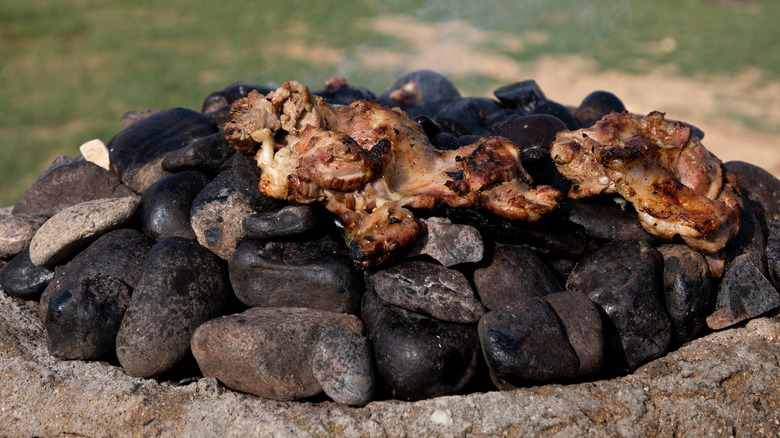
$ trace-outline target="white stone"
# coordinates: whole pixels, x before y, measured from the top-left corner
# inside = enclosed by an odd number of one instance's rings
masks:
[[[443,410],[437,409],[431,414],[430,419],[432,422],[443,426],[449,426],[453,424],[453,420],[448,412]]]
[[[86,160],[95,164],[107,170],[110,170],[109,151],[106,145],[99,139],[93,139],[82,144],[79,148],[81,154]]]

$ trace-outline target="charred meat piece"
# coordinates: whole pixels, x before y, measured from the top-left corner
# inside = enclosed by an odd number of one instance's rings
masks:
[[[358,100],[346,106],[326,104],[299,82],[291,81],[265,96],[254,93],[232,104],[231,121],[225,126],[224,133],[230,144],[240,152],[253,155],[263,173],[259,189],[268,196],[303,204],[322,201],[328,210],[339,216],[356,260],[361,265],[370,266],[385,262],[421,235],[426,230],[407,208],[429,209],[442,205],[457,207],[480,207],[509,219],[536,221],[557,207],[562,198],[560,191],[548,186],[532,187],[532,180],[520,165],[520,148],[505,138],[490,137],[454,150],[442,151],[433,147],[421,127],[404,112],[391,109],[376,101]]]
[[[559,133],[550,148],[551,155],[559,170],[572,184],[568,197],[581,198],[601,194],[618,193],[633,204],[638,213],[641,224],[649,233],[671,241],[677,234],[692,248],[710,254],[721,250],[739,229],[742,206],[737,180],[724,169],[721,161],[704,148],[697,136],[692,135],[690,127],[677,123],[664,122],[664,113],[655,111],[640,120],[626,112],[608,114],[592,127],[576,131]]]

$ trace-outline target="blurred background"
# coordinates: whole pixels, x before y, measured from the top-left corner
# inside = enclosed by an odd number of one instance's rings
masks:
[[[574,107],[594,89],[614,92],[631,112],[665,111],[668,118],[687,121],[705,130],[704,144],[724,161],[739,160],[755,163],[780,176],[780,25],[780,2],[773,0],[490,0],[411,1],[407,0],[321,1],[287,0],[283,2],[185,0],[116,2],[101,0],[0,1],[0,101],[4,110],[0,119],[0,207],[14,204],[29,184],[59,155],[77,156],[79,144],[97,138],[107,142],[119,131],[122,113],[142,108],[179,106],[199,110],[205,96],[237,80],[275,86],[288,79],[300,79],[314,89],[321,89],[327,79],[338,75],[379,94],[404,73],[418,69],[432,69],[447,76],[466,96],[490,96],[496,87],[525,79],[536,79],[548,98]]]

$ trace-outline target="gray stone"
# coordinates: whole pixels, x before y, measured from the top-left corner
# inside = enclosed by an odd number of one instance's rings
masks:
[[[223,313],[229,301],[229,286],[226,269],[221,260],[209,251],[191,240],[178,237],[171,237],[157,243],[150,251],[143,265],[140,277],[122,321],[116,340],[116,354],[123,368],[131,375],[147,377],[158,375],[171,369],[182,360],[189,350],[190,339],[196,328],[208,320]]]
[[[364,337],[352,331],[341,329],[337,329],[323,333],[317,345],[313,361],[313,374],[322,387],[325,394],[338,403],[357,406],[363,406],[373,399],[375,387],[373,356],[370,342]]]
[[[256,239],[265,239],[292,236],[305,233],[315,228],[317,220],[313,207],[306,205],[290,205],[278,210],[251,214],[243,218],[242,225],[247,238]]]
[[[312,396],[321,392],[322,388],[313,373],[313,364],[316,348],[323,333],[336,329],[343,329],[362,335],[363,325],[356,316],[313,309],[295,308],[252,308],[242,313],[225,316],[208,321],[196,330],[191,341],[192,351],[204,376],[213,376],[229,388],[276,400],[292,400]]]
[[[758,220],[765,235],[768,233],[769,224],[774,220],[780,218],[780,180],[764,169],[752,164],[739,161],[729,161],[723,166],[730,172],[738,178],[741,193],[747,198]]]
[[[133,194],[132,190],[121,183],[120,179],[113,173],[90,162],[72,161],[61,164],[55,164],[35,181],[25,192],[13,210],[13,214],[42,215],[50,217],[64,209],[86,201],[103,198],[124,197]]]
[[[780,294],[763,275],[758,268],[747,255],[742,255],[735,258],[727,268],[719,288],[714,312],[705,320],[710,328],[717,330],[730,326],[765,313],[780,306]]]
[[[5,435],[14,436],[220,436],[226,433],[248,436],[309,437],[322,436],[364,437],[369,436],[616,436],[633,437],[685,435],[696,436],[772,436],[780,423],[780,392],[776,390],[780,376],[777,343],[780,338],[780,316],[765,317],[691,341],[662,358],[650,362],[627,376],[585,383],[536,385],[511,391],[494,391],[436,398],[414,402],[375,401],[357,409],[328,403],[281,403],[227,390],[210,378],[184,384],[133,377],[106,362],[59,361],[47,353],[45,333],[34,309],[0,292],[0,421]]]
[[[678,342],[685,342],[692,339],[706,327],[706,317],[712,311],[713,297],[713,282],[709,266],[705,257],[700,253],[683,244],[676,245],[662,245],[657,248],[664,258],[663,281],[663,294],[665,306],[673,324]]]
[[[543,260],[538,257],[534,252],[520,245],[498,245],[495,249],[491,258],[486,265],[475,270],[473,277],[474,284],[482,303],[489,309],[497,309],[524,299],[542,296],[562,291],[562,287]]]
[[[672,332],[671,322],[660,300],[662,256],[653,248],[642,242],[615,242],[605,244],[597,251],[579,262],[567,280],[567,290],[583,292],[601,308],[607,320],[606,345],[607,362],[614,366],[632,369],[646,361],[661,356],[669,347]]]
[[[29,246],[29,244],[34,234],[47,219],[47,217],[42,215],[10,214],[0,214],[0,259],[7,259],[16,255]]]
[[[473,290],[466,277],[460,272],[437,264],[419,261],[409,261],[372,273],[369,278],[376,293],[384,300],[399,307],[445,321],[460,323],[475,323],[484,314],[485,309],[475,296]]]
[[[248,307],[306,307],[336,312],[357,313],[363,288],[362,277],[348,256],[334,252],[335,241],[327,237],[317,240],[296,242],[248,241],[239,247],[229,261],[230,279],[236,297]]]
[[[744,210],[741,216],[740,226],[737,235],[725,246],[724,251],[727,263],[736,257],[743,254],[748,255],[753,263],[761,270],[762,274],[766,274],[766,237],[761,225],[754,212],[746,192],[742,192]]]
[[[481,260],[484,253],[484,243],[481,235],[477,229],[468,225],[448,223],[429,219],[424,221],[427,231],[409,251],[408,255],[411,256],[423,254],[431,257],[443,265],[448,267],[463,263],[473,263]]]
[[[59,212],[42,225],[33,237],[30,243],[30,257],[33,263],[39,266],[52,266],[60,263],[70,258],[103,234],[121,226],[133,216],[140,202],[140,197],[133,195],[127,197],[98,199],[77,204]]]
[[[577,375],[580,366],[577,354],[568,340],[565,329],[550,304],[537,297],[533,297],[499,309],[488,312],[479,322],[479,337],[483,352],[494,383],[501,389],[511,389],[533,382],[568,379]]]
[[[8,295],[26,300],[37,300],[49,283],[54,277],[55,272],[54,269],[34,265],[30,259],[29,254],[29,249],[24,249],[5,265],[0,268],[0,288],[4,289]]]
[[[780,286],[780,219],[776,219],[771,222],[767,239],[766,259],[767,259],[768,272],[769,278],[775,287]]]
[[[191,224],[199,243],[225,260],[230,259],[240,239],[244,237],[244,230],[242,224],[243,218],[256,212],[250,205],[243,201],[232,185],[232,169],[221,173],[196,196],[192,204],[191,213]]]
[[[141,194],[156,181],[168,174],[162,167],[162,162],[168,153],[186,146],[197,139],[214,134],[215,129],[206,115],[184,108],[174,108],[152,114],[130,125],[114,137],[108,144],[112,170],[118,175],[121,181],[136,193]]]

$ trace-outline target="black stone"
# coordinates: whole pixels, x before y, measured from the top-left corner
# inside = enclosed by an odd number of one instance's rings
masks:
[[[542,299],[552,306],[553,310],[565,329],[567,338],[577,355],[579,362],[579,368],[576,374],[578,377],[594,375],[602,370],[604,363],[604,345],[605,341],[602,320],[597,306],[582,292],[564,291],[544,296]]]
[[[620,203],[609,200],[569,200],[561,206],[561,213],[568,220],[583,227],[587,235],[597,239],[613,241],[642,241],[648,243],[655,243],[657,239],[642,228],[636,213],[632,206],[624,201]]]
[[[619,98],[610,92],[602,91],[594,91],[583,99],[579,106],[572,112],[582,128],[587,128],[592,126],[604,116],[613,112],[622,112],[626,110],[625,106]]]
[[[657,248],[664,258],[663,285],[665,306],[675,330],[677,340],[682,343],[695,338],[706,326],[706,317],[711,312],[713,303],[713,281],[707,261],[703,255],[685,245],[663,245]]]
[[[51,268],[34,265],[30,259],[28,247],[15,256],[5,265],[0,268],[0,286],[7,295],[25,300],[38,300],[49,283],[54,277],[55,271]]]
[[[541,258],[532,251],[520,245],[498,245],[495,249],[491,258],[486,265],[475,270],[473,277],[474,285],[483,304],[489,309],[494,310],[528,298],[543,296],[564,290]]]
[[[313,207],[306,205],[295,205],[293,206],[287,206],[279,210],[259,213],[249,215],[243,218],[242,224],[246,237],[250,239],[263,239],[299,235],[310,231],[314,229],[317,223],[317,216]]]
[[[743,210],[737,234],[724,248],[727,262],[732,260],[738,256],[744,254],[750,257],[751,261],[766,275],[766,268],[767,264],[766,255],[766,236],[762,229],[762,225],[754,213],[751,202],[745,192],[742,192]]]
[[[232,188],[242,201],[258,212],[276,210],[285,205],[283,201],[278,200],[268,197],[259,190],[259,183],[262,175],[262,171],[251,157],[238,153],[233,156],[232,169],[228,174],[231,175]]]
[[[461,389],[471,378],[474,374],[478,360],[479,345],[476,327],[469,325],[449,323],[414,313],[394,306],[383,308],[378,316],[375,327],[374,344],[375,357],[379,372],[392,389],[396,397],[409,400],[415,400],[451,394]]]
[[[562,130],[566,130],[566,126],[562,121],[555,117],[545,114],[537,114],[539,115],[519,116],[511,117],[499,124],[493,127],[489,131],[490,135],[504,136],[522,148],[521,149],[534,147],[547,148],[555,139],[556,134]]]
[[[663,307],[660,296],[661,287],[662,257],[657,250],[642,242],[611,242],[602,246],[599,250],[580,261],[570,275],[567,282],[567,289],[584,293],[601,307],[607,328],[607,361],[617,366],[632,369],[646,361],[661,356],[667,349],[671,340],[672,328],[670,319]]]
[[[776,219],[771,222],[768,234],[766,255],[767,261],[769,278],[775,287],[780,286],[780,219]]]
[[[441,108],[433,119],[446,131],[456,136],[481,133],[487,125],[488,115],[500,109],[499,103],[490,98],[478,97],[468,97],[455,100]]]
[[[44,323],[49,340],[48,349],[51,355],[61,359],[80,359],[84,360],[97,359],[110,353],[115,349],[116,336],[125,311],[130,301],[130,291],[126,284],[114,277],[101,274],[97,274],[68,285],[48,299],[48,309]]]
[[[194,142],[180,149],[168,153],[162,162],[162,168],[167,171],[172,172],[177,172],[187,170],[195,170],[203,172],[210,175],[215,175],[231,164],[230,160],[236,151],[230,146],[222,132],[217,133],[195,140]]]
[[[188,355],[191,336],[197,327],[206,321],[222,314],[230,300],[230,287],[224,262],[214,254],[195,242],[179,237],[171,237],[158,242],[150,251],[143,265],[140,277],[122,321],[117,337],[116,354],[122,366],[131,375],[143,377],[155,376],[170,370]]]
[[[215,130],[208,117],[200,113],[184,108],[172,108],[152,115],[132,125],[115,136],[108,144],[111,169],[118,174],[121,181],[137,193],[142,193],[155,182],[168,174],[162,167],[161,163],[168,153],[182,148],[200,138],[214,134]]]
[[[274,88],[267,87],[251,83],[246,83],[239,81],[229,85],[222,90],[211,93],[203,101],[201,112],[205,113],[215,111],[224,106],[232,104],[234,101],[247,96],[250,91],[256,91],[264,95],[274,90]]]
[[[144,234],[156,241],[169,237],[178,236],[194,240],[196,236],[190,222],[190,211],[195,198],[210,181],[203,173],[192,171],[186,171],[173,174],[160,179],[145,191],[141,199],[140,212]]]
[[[89,200],[112,197],[121,197],[133,194],[132,190],[123,184],[115,174],[90,162],[84,161],[74,161],[64,164],[56,164],[33,183],[25,192],[12,210],[12,214],[43,215],[49,217],[64,209]]]
[[[505,106],[511,108],[518,108],[530,113],[540,104],[546,101],[546,97],[534,79],[530,79],[503,86],[495,90],[494,94],[501,102]]]
[[[579,370],[579,360],[575,351],[567,339],[565,327],[561,323],[550,304],[539,298],[530,298],[489,312],[479,321],[479,337],[484,355],[494,383],[501,389],[510,389],[531,382],[573,378]]]
[[[424,114],[432,117],[446,104],[462,96],[453,83],[441,74],[428,70],[417,70],[404,75],[377,97],[379,101],[391,107],[399,107],[413,117]],[[399,100],[399,90],[413,82],[417,92],[412,96],[405,97]]]
[[[229,262],[230,278],[235,294],[241,302],[251,307],[302,307],[347,313],[358,313],[363,286],[363,279],[348,256],[337,252],[338,242],[327,237],[313,241],[301,241],[275,242],[255,240],[248,241],[238,248]]]
[[[564,123],[567,129],[572,131],[580,129],[580,124],[568,108],[561,104],[553,101],[548,100],[539,104],[533,109],[532,114],[547,114],[556,117]]]
[[[312,92],[312,94],[323,97],[328,105],[347,105],[356,100],[370,99],[375,100],[376,98],[375,94],[366,88],[344,84],[343,86],[331,87],[326,86],[325,89]]]
[[[316,347],[316,351],[312,362],[313,374],[327,395],[338,403],[355,406],[365,405],[373,399],[375,388],[375,380],[373,358],[373,353],[370,342],[364,337],[352,331],[343,329],[335,329],[323,333]]]
[[[709,327],[715,330],[719,330],[760,315],[776,308],[780,307],[780,293],[763,275],[760,270],[747,255],[739,255],[727,267],[720,285],[715,306],[715,310],[706,320]]]
[[[766,170],[755,165],[739,161],[731,161],[724,164],[727,171],[738,179],[741,192],[748,200],[760,224],[765,236],[769,234],[769,226],[772,221],[780,217],[780,180]]]

